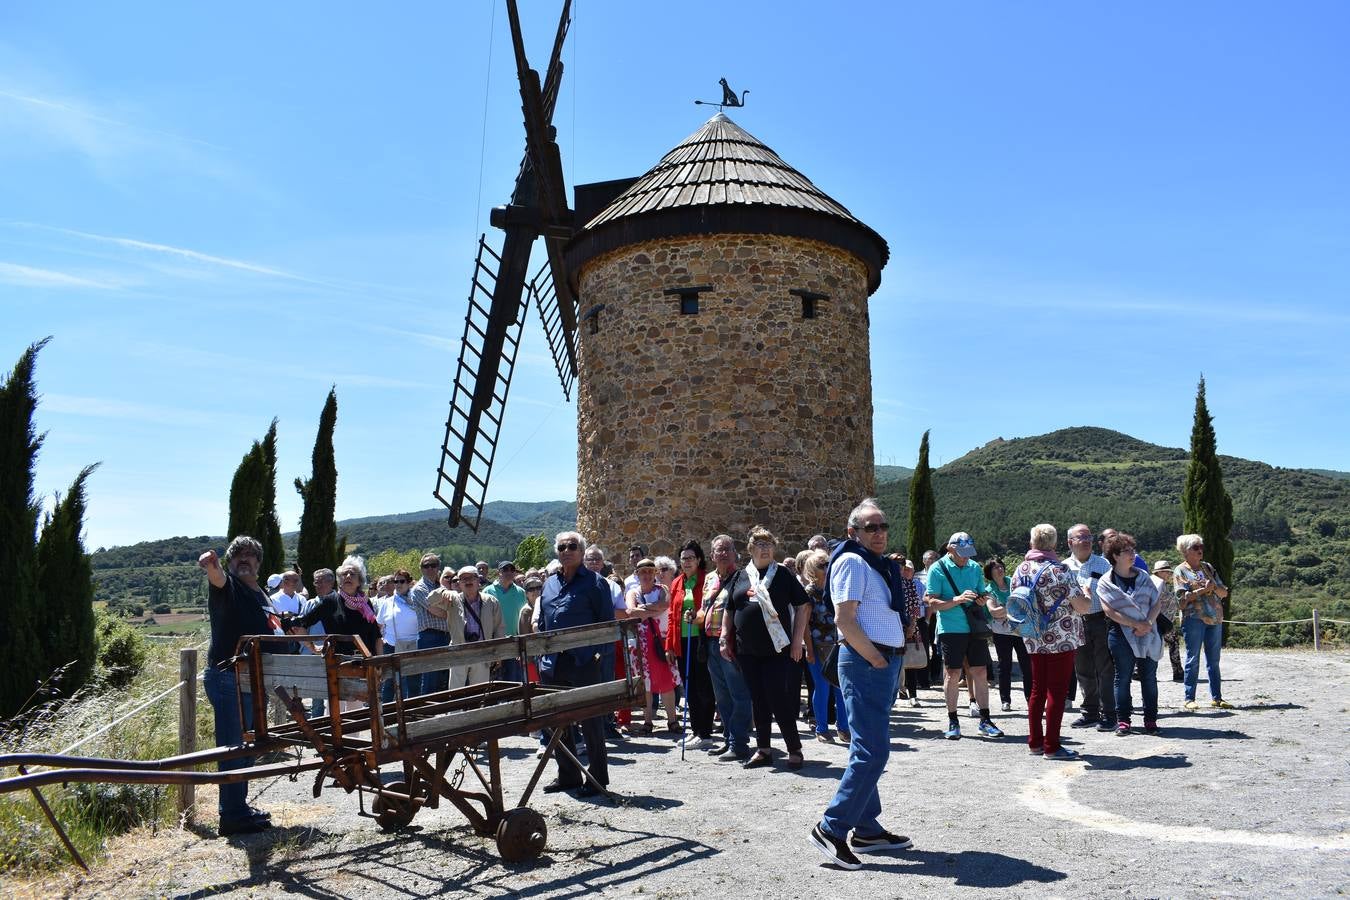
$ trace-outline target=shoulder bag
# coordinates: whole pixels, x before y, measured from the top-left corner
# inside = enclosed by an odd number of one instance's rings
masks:
[[[988,612],[984,608],[975,603],[963,604],[963,609],[968,621],[969,631],[972,636],[984,637],[993,634]],[[953,588],[954,597],[963,593],[958,588],[946,564],[940,564],[943,573]]]

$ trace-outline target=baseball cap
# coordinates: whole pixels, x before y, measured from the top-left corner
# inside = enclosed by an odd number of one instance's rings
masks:
[[[275,590],[282,584],[282,574],[271,574],[267,580],[267,586],[269,590]]]
[[[496,567],[498,571],[503,571],[507,570],[514,571],[518,571],[516,566],[512,560],[503,560],[498,563]]]
[[[949,539],[947,546],[955,550],[962,557],[968,559],[975,557],[977,553],[975,543],[972,537],[967,532],[955,532]]]

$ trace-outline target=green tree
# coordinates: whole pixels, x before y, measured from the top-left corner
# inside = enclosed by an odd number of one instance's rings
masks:
[[[266,467],[260,442],[255,441],[244,455],[233,476],[229,496],[229,520],[226,532],[227,541],[242,534],[257,537],[254,530],[261,515],[264,494],[263,485],[265,478]],[[260,574],[265,578],[268,559],[260,560]]]
[[[548,563],[550,546],[549,538],[543,533],[525,536],[518,544],[514,553],[514,561],[517,567],[523,572],[533,568],[542,568]]]
[[[256,530],[251,532],[260,542],[263,548],[263,557],[267,573],[280,572],[286,568],[285,553],[280,523],[276,507],[277,477],[277,419],[273,418],[261,446],[265,471],[261,506]]]
[[[229,521],[226,537],[231,539],[242,534],[252,536],[262,544],[263,557],[260,563],[260,574],[264,579],[269,573],[281,571],[285,566],[285,555],[280,525],[276,510],[276,459],[277,421],[274,417],[263,440],[255,441],[237,468],[230,488]]]
[[[929,431],[925,430],[922,436],[917,463],[909,485],[909,511],[907,556],[915,561],[916,568],[920,567],[923,553],[936,547],[935,519],[936,507],[932,481],[932,472],[929,461]]]
[[[1212,418],[1207,407],[1205,382],[1202,375],[1198,386],[1191,440],[1190,460],[1181,496],[1184,532],[1200,534],[1204,542],[1206,560],[1211,563],[1225,584],[1232,585],[1234,549],[1231,537],[1233,526],[1233,502],[1224,486]],[[1226,624],[1231,606],[1231,595],[1222,602]],[[1226,641],[1228,627],[1225,623],[1224,635]]]
[[[336,388],[332,388],[322,409],[317,436],[312,455],[312,474],[308,480],[295,479],[295,486],[302,499],[302,510],[297,547],[297,559],[304,582],[313,590],[312,572],[320,568],[336,568],[345,553],[345,537],[339,544],[335,516],[336,487],[337,477],[333,440],[337,413]]]
[[[91,564],[81,539],[86,507],[85,482],[96,468],[96,464],[82,469],[64,497],[58,497],[54,509],[45,517],[37,548],[37,589],[43,607],[42,626],[37,631],[42,652],[43,674],[65,666],[55,689],[61,696],[70,696],[89,680],[97,655],[93,601],[94,589]]]
[[[36,537],[39,507],[34,498],[35,460],[43,439],[35,434],[33,418],[37,403],[34,374],[37,355],[51,338],[30,345],[0,387],[0,661],[0,719],[17,714],[33,695],[40,665],[37,648]]]

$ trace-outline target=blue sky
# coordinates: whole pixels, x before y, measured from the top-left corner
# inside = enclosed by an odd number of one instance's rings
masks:
[[[751,95],[732,117],[883,235],[893,254],[871,303],[877,462],[912,465],[921,431],[931,427],[935,461],[949,460],[986,441],[1091,423],[1171,446],[1187,445],[1196,380],[1204,371],[1222,452],[1289,466],[1350,468],[1350,297],[1350,64],[1344,50],[1350,15],[1345,3],[925,4],[710,3],[642,4],[578,0],[555,121],[569,185],[640,174],[705,120],[720,76]],[[296,528],[300,504],[288,482],[307,473],[318,413],[330,384],[337,385],[340,518],[429,507],[476,236],[509,193],[524,143],[504,6],[480,0],[452,3],[52,4],[24,1],[0,5],[0,360],[6,370],[32,339],[54,335],[39,361],[40,491],[50,496],[88,462],[104,462],[90,484],[89,546],[224,531],[229,478],[249,443],[279,416],[282,525]],[[529,321],[489,495],[492,500],[574,497],[575,407],[563,401],[541,332]],[[543,67],[560,4],[530,0],[523,12],[530,58]]]

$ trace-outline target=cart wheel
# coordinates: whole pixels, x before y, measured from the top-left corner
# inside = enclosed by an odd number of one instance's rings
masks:
[[[417,811],[417,805],[410,801],[380,795],[374,800],[373,809],[377,821],[383,831],[394,832],[409,824]],[[402,781],[393,781],[383,786],[388,789],[400,793],[409,793],[409,783]]]
[[[507,862],[521,862],[538,857],[544,850],[547,839],[547,828],[544,818],[538,812],[526,807],[519,807],[506,812],[497,829],[497,844],[501,858]]]

